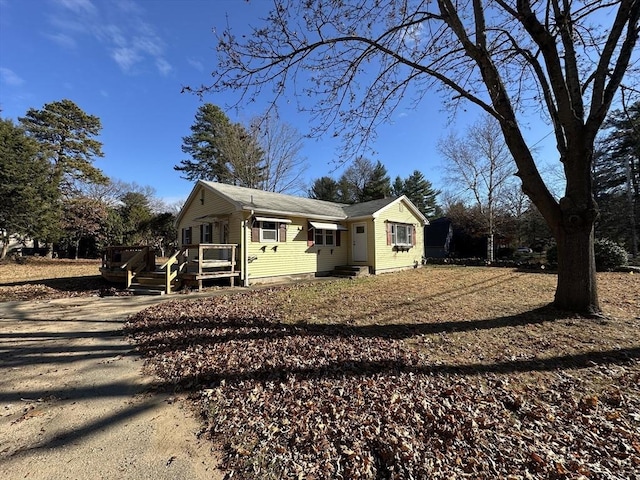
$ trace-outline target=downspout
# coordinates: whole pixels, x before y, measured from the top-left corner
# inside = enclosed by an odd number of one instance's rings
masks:
[[[254,211],[251,209],[249,217],[243,220],[243,237],[242,262],[243,278],[245,287],[249,287],[249,274],[248,270],[249,266],[248,255],[248,235],[247,230],[248,220],[254,215]]]

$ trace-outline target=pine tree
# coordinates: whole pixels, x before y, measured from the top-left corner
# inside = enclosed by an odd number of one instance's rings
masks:
[[[412,174],[404,180],[398,176],[395,180],[392,189],[394,196],[406,195],[416,206],[425,217],[432,219],[441,215],[441,209],[437,203],[437,197],[441,192],[434,189],[430,181],[426,180],[420,171],[415,170]]]
[[[640,222],[640,102],[636,102],[626,109],[612,112],[605,125],[607,131],[594,157],[593,174],[594,193],[601,213],[596,222],[596,235],[601,238],[606,237],[623,244],[637,257],[639,239],[638,226]]]
[[[379,160],[378,160],[369,177],[365,182],[360,196],[359,201],[363,202],[391,197],[391,186],[389,177],[386,169]]]
[[[55,206],[57,201],[57,190],[49,181],[48,164],[41,155],[37,142],[26,136],[24,130],[14,125],[11,120],[0,119],[0,199],[0,258],[4,258],[7,253],[9,239],[13,235],[44,238],[53,234],[59,222]]]
[[[95,139],[100,133],[102,126],[99,118],[85,113],[72,100],[65,99],[47,104],[41,110],[29,109],[24,117],[19,118],[20,123],[30,137],[34,138],[40,145],[40,149],[45,158],[50,162],[51,168],[50,173],[52,182],[57,186],[63,196],[69,197],[78,192],[76,182],[99,183],[107,183],[108,179],[93,163],[96,157],[103,157],[101,142]]]
[[[333,178],[326,176],[320,178],[315,180],[308,192],[309,198],[333,202],[340,202],[339,189],[339,184]]]
[[[195,122],[191,127],[192,134],[183,138],[182,151],[192,157],[181,161],[174,169],[184,173],[184,178],[191,181],[201,179],[257,188],[263,176],[261,172],[264,168],[263,153],[255,136],[250,134],[241,124],[231,122],[225,113],[217,106],[208,103],[201,106],[196,113]]]

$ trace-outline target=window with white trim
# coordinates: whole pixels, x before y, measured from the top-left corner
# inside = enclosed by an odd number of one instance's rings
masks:
[[[314,241],[315,245],[331,246],[335,246],[335,231],[333,230],[318,229],[314,229]]]
[[[260,221],[260,242],[279,242],[279,226],[277,222],[265,221]]]
[[[205,224],[201,224],[201,243],[211,243],[212,241],[212,225],[211,223],[207,223]]]
[[[391,244],[398,246],[413,246],[413,225],[405,224],[391,224]]]
[[[182,244],[184,245],[188,245],[192,244],[192,227],[182,228]]]

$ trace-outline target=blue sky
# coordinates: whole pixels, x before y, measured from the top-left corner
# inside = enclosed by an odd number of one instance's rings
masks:
[[[268,11],[269,1],[214,0],[0,0],[0,105],[2,117],[16,120],[30,108],[42,108],[44,104],[68,98],[85,111],[100,118],[104,127],[100,138],[105,156],[95,162],[109,177],[153,187],[159,197],[171,202],[186,198],[192,186],[172,168],[186,157],[181,151],[182,137],[188,135],[201,99],[194,95],[180,92],[183,86],[198,86],[209,81],[216,64],[214,30],[221,31],[228,23],[238,33],[248,32],[249,26],[257,26]],[[431,103],[422,102],[418,109],[399,109],[389,124],[379,129],[377,141],[373,146],[377,153],[368,157],[384,164],[393,180],[397,174],[404,178],[417,168],[438,188],[446,188],[441,178],[442,162],[436,150],[437,140],[454,127],[459,131],[479,113],[476,109],[452,123],[435,96]],[[342,170],[333,171],[340,156],[339,143],[333,138],[306,139],[303,153],[309,165],[306,176],[307,182],[324,175],[339,176]],[[286,105],[279,110],[282,120],[297,127],[302,134],[309,133],[309,118]],[[229,113],[231,120],[246,122],[253,116],[263,113],[267,105],[267,97],[263,103],[258,102]],[[208,95],[203,100],[223,107],[236,101],[234,91],[224,95]],[[530,132],[536,141],[549,133],[543,130]]]

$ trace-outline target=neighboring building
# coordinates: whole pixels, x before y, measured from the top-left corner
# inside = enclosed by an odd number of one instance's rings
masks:
[[[330,274],[337,267],[348,265],[366,267],[373,274],[415,267],[421,264],[424,256],[424,226],[429,222],[407,197],[381,199],[354,205],[341,204],[223,184],[201,180],[197,182],[177,218],[177,225],[182,245],[215,244],[236,244],[238,254],[237,263],[242,284],[257,283]]]
[[[432,221],[429,225],[425,226],[424,240],[425,244],[425,257],[430,258],[446,258],[450,256],[452,252],[453,226],[451,220],[445,217],[443,217]]]

